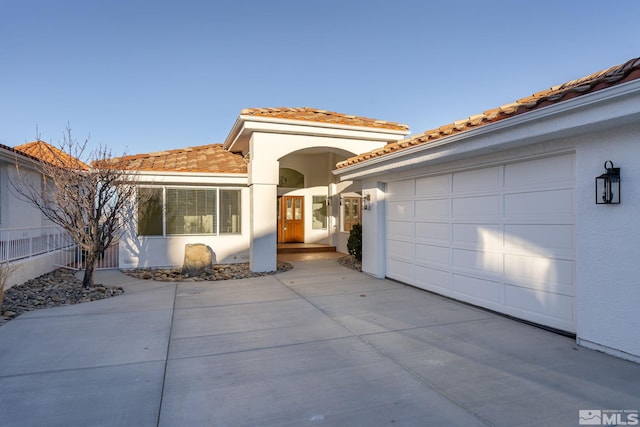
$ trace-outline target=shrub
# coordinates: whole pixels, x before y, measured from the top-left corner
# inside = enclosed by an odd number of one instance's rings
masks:
[[[361,224],[354,224],[351,229],[347,244],[348,253],[359,261],[363,260],[362,259],[362,228]]]

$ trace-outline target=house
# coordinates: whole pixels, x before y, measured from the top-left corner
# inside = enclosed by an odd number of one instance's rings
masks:
[[[360,221],[363,226],[363,271],[376,277],[385,277],[575,336],[579,344],[640,362],[640,309],[640,283],[636,265],[640,255],[640,101],[640,57],[630,61],[433,130],[410,136],[407,125],[309,108],[243,109],[223,143],[128,156],[118,159],[138,171],[140,202],[131,216],[128,231],[119,242],[120,268],[174,266],[182,264],[185,243],[205,243],[213,249],[217,262],[249,262],[253,272],[274,271],[278,244],[301,242],[333,246],[345,253],[349,228]],[[597,186],[598,181],[618,168],[620,196]],[[6,161],[0,173],[7,174]]]
[[[638,272],[640,248],[640,57],[614,67],[534,94],[530,97],[350,158],[338,164],[334,173],[343,180],[360,182],[363,196],[371,208],[363,212],[363,271],[378,277],[386,277],[544,326],[575,334],[579,344],[640,362],[640,280]],[[596,188],[596,178],[616,167],[620,173],[620,203],[604,203],[611,192]]]

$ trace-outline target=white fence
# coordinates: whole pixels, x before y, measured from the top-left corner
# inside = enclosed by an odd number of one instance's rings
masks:
[[[10,229],[0,229],[0,262],[9,262],[27,259],[40,255],[57,251],[59,252],[58,261],[56,265],[76,269],[84,269],[85,253],[77,247],[66,232],[55,226],[46,226],[44,227],[14,228]],[[107,249],[97,263],[96,268],[106,269],[118,267],[118,244],[116,243]]]

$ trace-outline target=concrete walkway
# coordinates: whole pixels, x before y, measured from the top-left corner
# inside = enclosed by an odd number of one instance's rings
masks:
[[[125,295],[95,302],[28,313],[0,327],[0,426],[235,426],[449,426],[495,425],[500,426],[578,426],[579,410],[640,410],[640,365],[575,346],[573,340],[388,280],[378,280],[339,266],[331,254],[311,260],[293,259],[294,269],[278,275],[234,281],[175,284],[136,280],[117,272],[98,272],[95,282],[125,286]]]

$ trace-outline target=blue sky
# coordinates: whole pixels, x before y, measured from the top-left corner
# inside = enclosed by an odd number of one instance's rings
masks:
[[[416,134],[516,100],[559,83],[578,78],[640,56],[640,1],[624,0],[611,3],[587,0],[488,1],[364,0],[177,1],[107,0],[0,0],[0,144],[15,146],[35,139],[37,128],[41,138],[57,145],[68,123],[77,139],[110,146],[114,156],[223,142],[241,109],[249,107],[311,107],[408,124]]]

